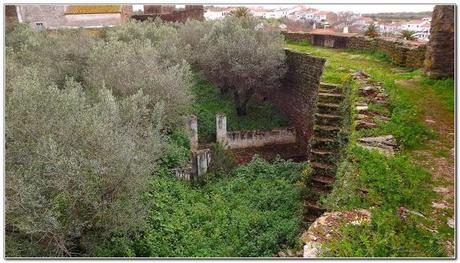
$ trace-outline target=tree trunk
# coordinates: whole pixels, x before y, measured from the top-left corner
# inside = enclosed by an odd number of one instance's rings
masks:
[[[241,98],[241,94],[239,94],[236,90],[234,93],[234,99],[238,116],[243,116],[247,115],[247,106],[250,98],[249,96]]]

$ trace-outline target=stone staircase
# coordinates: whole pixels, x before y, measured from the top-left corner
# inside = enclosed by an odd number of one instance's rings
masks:
[[[340,130],[342,118],[340,111],[340,104],[343,100],[344,96],[340,86],[331,84],[321,83],[318,95],[317,106],[317,112],[315,116],[315,120],[314,135],[311,142],[311,148],[309,161],[313,171],[308,183],[308,187],[312,189],[312,193],[305,202],[305,221],[312,222],[326,210],[318,204],[319,196],[326,194],[330,191],[335,180],[335,175],[337,167],[340,150],[340,144],[338,138],[338,134]]]

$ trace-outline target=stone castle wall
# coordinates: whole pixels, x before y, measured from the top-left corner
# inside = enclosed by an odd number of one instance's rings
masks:
[[[393,63],[400,66],[419,68],[423,67],[423,62],[425,59],[426,44],[415,45],[405,41],[398,41],[381,38],[372,38],[361,36],[327,35],[318,35],[306,33],[283,32],[286,39],[294,41],[308,41],[314,45],[338,48],[366,49],[371,50],[376,50],[386,54]]]
[[[164,21],[171,22],[178,22],[185,23],[188,19],[193,20],[204,21],[204,9],[203,5],[186,5],[184,10],[175,10],[177,9],[172,10],[169,8],[163,8],[160,6],[152,6],[146,11],[144,15],[134,15],[130,17],[135,20],[144,21],[150,19],[160,18]]]
[[[288,69],[284,79],[282,81],[282,85],[278,88],[270,91],[267,95],[268,99],[288,117],[290,118],[296,130],[297,140],[303,147],[307,147],[309,141],[313,134],[314,116],[316,109],[316,101],[322,73],[326,59],[309,55],[309,54],[286,50],[286,61]]]
[[[455,45],[454,23],[455,15],[455,5],[437,5],[434,9],[432,16],[431,29],[430,34],[431,34],[427,49],[426,56],[424,72],[431,78],[440,78],[451,77],[454,75],[455,59],[454,49]]]

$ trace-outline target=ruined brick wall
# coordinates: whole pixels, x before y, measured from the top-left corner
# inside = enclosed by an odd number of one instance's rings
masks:
[[[175,5],[144,5],[144,14],[160,14],[171,13],[175,11],[176,10]]]
[[[297,41],[305,41],[312,42],[311,36],[312,35],[308,33],[296,32],[292,32],[282,31],[282,33],[284,36],[286,40]]]
[[[432,14],[430,37],[427,49],[424,70],[427,75],[432,78],[439,78],[450,77],[454,75],[455,58],[454,57],[454,41],[455,37],[454,32],[455,5],[436,5]]]
[[[4,6],[5,10],[5,22],[6,24],[10,24],[16,22],[18,22],[18,16],[16,10],[16,6],[14,5],[6,5]]]
[[[187,5],[184,10],[173,10],[175,11],[165,13],[163,9],[153,8],[146,13],[144,8],[145,15],[133,15],[132,18],[136,20],[143,21],[150,19],[154,19],[158,17],[164,21],[171,22],[179,22],[183,23],[187,21],[187,19],[193,20],[204,21],[204,7],[201,5]],[[157,11],[162,13],[153,13]]]
[[[269,130],[258,130],[236,131],[227,131],[227,144],[230,149],[236,149],[258,147],[262,147],[267,145],[286,144],[291,144],[297,142],[296,130],[292,127],[282,127],[280,128],[276,128]]]
[[[327,35],[314,35],[307,33],[300,33],[286,32],[284,34],[285,38],[294,41],[301,41],[303,40],[308,41],[314,45],[336,48],[346,48],[359,49],[376,50],[386,54],[393,63],[399,66],[403,66],[419,68],[423,66],[423,62],[425,58],[426,44],[416,44],[406,41],[378,38],[372,38],[361,36],[349,36]]]
[[[360,49],[376,49],[376,41],[373,39],[368,37],[356,36],[355,37],[351,37],[349,38],[347,48]]]
[[[427,48],[426,44],[418,47],[408,49],[408,50],[406,54],[406,66],[409,67],[418,68],[422,68],[424,65],[425,56]]]
[[[298,140],[303,147],[307,147],[309,141],[313,134],[314,116],[316,109],[316,101],[321,77],[326,59],[309,55],[305,53],[300,53],[290,50],[286,50],[286,61],[288,70],[282,82],[281,87],[271,91],[268,97],[276,107],[277,106],[286,116],[288,116],[296,129]]]
[[[380,38],[376,38],[375,40],[376,44],[376,48],[377,50],[386,54],[394,64],[401,66],[406,66],[406,52],[409,49],[397,42],[389,41]]]

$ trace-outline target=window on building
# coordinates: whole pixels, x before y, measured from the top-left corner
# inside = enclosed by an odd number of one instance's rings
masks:
[[[37,32],[38,31],[44,31],[45,29],[43,22],[36,22],[35,24]]]

